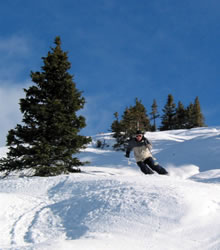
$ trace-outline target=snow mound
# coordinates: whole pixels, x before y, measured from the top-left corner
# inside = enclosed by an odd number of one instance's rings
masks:
[[[168,171],[170,176],[177,177],[182,179],[186,179],[199,173],[199,167],[192,164],[190,165],[185,165],[177,167],[176,167],[172,165],[168,165],[167,168]]]
[[[110,134],[101,134],[94,136],[91,144],[79,154],[80,161],[90,160],[89,164],[81,168],[81,173],[44,178],[37,177],[29,178],[12,175],[8,178],[0,180],[0,250],[30,250],[34,249],[47,250],[73,249],[82,250],[147,250],[192,250],[196,249],[203,250],[220,249],[220,159],[219,155],[220,143],[220,128],[202,128],[198,129],[169,131],[150,133],[145,134],[153,143],[153,152],[159,163],[169,171],[169,176],[157,175],[144,175],[139,169],[132,154],[129,163],[122,152],[115,152],[112,148],[114,141]],[[97,140],[105,142],[105,147],[97,148]],[[7,148],[1,148],[0,152],[3,157],[7,153]]]

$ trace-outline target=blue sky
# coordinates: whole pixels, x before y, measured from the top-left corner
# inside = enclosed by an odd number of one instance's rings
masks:
[[[153,99],[157,100],[160,112],[166,102],[168,94],[172,94],[175,102],[181,101],[186,106],[198,96],[207,126],[220,126],[220,90],[219,85],[220,47],[220,2],[216,0],[186,0],[182,1],[170,0],[45,0],[10,0],[0,2],[0,95],[1,129],[0,144],[3,145],[8,130],[15,127],[21,120],[18,102],[24,94],[22,89],[32,84],[30,77],[30,71],[40,71],[42,64],[42,59],[53,46],[54,39],[58,34],[61,38],[63,51],[68,51],[69,59],[72,65],[70,73],[74,75],[77,88],[82,91],[87,103],[82,113],[87,118],[87,126],[83,133],[90,135],[109,131],[113,118],[113,113],[117,111],[121,115],[127,106],[133,105],[136,97],[140,99],[150,113]]]

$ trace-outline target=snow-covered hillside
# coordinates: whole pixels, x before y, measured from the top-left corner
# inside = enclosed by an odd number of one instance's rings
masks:
[[[79,155],[82,160],[91,161],[90,165],[81,168],[82,173],[46,178],[35,177],[31,178],[12,176],[6,179],[0,179],[0,249],[48,249],[107,250],[208,250],[220,250],[220,128],[205,128],[148,133],[145,134],[152,141],[154,157],[170,172],[170,176],[150,175],[144,175],[136,165],[132,155],[130,162],[125,158],[123,152],[114,152],[111,147],[114,142],[110,134],[101,134],[93,137],[93,141],[86,150]],[[96,148],[97,139],[104,142],[109,146],[102,149]],[[6,148],[0,148],[1,157],[6,153]]]

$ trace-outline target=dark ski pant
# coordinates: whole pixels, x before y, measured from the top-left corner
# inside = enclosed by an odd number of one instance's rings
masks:
[[[157,172],[159,174],[165,175],[169,173],[164,169],[164,168],[154,161],[152,157],[150,157],[148,158],[143,161],[141,161],[137,162],[137,164],[140,168],[143,173],[146,174],[154,174],[153,170]]]

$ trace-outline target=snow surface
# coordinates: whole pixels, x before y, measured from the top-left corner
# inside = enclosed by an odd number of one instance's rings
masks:
[[[159,163],[169,171],[170,176],[152,175],[144,175],[136,165],[132,154],[130,162],[124,157],[124,152],[114,152],[111,147],[114,142],[110,134],[100,134],[93,137],[93,142],[79,156],[81,160],[90,160],[90,164],[81,168],[81,173],[46,178],[32,177],[32,178],[12,176],[6,179],[0,179],[0,249],[49,249],[54,250],[58,249],[95,250],[193,250],[220,250],[220,127],[182,130],[146,133],[153,145],[153,153]],[[97,140],[105,141],[109,146],[102,149],[95,148]],[[0,148],[0,155],[4,156],[7,151],[7,148]]]

